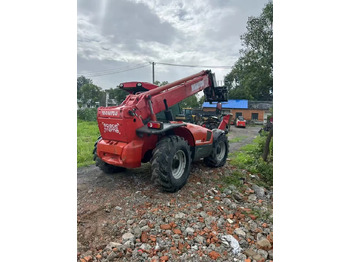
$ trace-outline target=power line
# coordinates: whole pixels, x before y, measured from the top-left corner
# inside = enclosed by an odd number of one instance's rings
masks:
[[[166,65],[170,66],[187,67],[192,67],[209,68],[221,68],[230,69],[233,67],[231,66],[215,66],[199,65],[191,65],[175,64],[169,63],[155,62],[155,64]]]
[[[142,65],[126,69],[122,70],[119,70],[111,72],[102,73],[92,74],[94,73],[89,74],[85,74],[84,76],[89,77],[97,77],[107,75],[116,74],[120,73],[134,70],[149,66],[148,62],[147,64]],[[79,74],[82,75],[84,74]]]
[[[117,71],[119,70],[123,70],[124,68],[127,69],[131,67],[143,65],[148,64],[148,62],[142,62],[144,63],[140,63],[131,65],[126,65],[114,68],[107,69],[96,71],[88,71],[84,73],[85,75],[94,74],[104,73]]]

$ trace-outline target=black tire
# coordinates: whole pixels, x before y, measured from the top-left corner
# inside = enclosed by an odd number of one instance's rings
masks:
[[[100,159],[97,155],[97,143],[103,138],[99,137],[97,141],[95,143],[93,153],[93,159],[98,167],[105,173],[110,174],[115,173],[122,172],[126,170],[126,168],[111,165],[107,163],[106,163]]]
[[[175,192],[182,188],[186,183],[190,172],[191,160],[190,152],[190,148],[187,142],[181,137],[172,135],[164,138],[158,142],[156,147],[153,151],[153,155],[151,161],[152,176],[152,180],[159,184],[163,189],[164,191],[171,192]]]
[[[208,157],[204,158],[204,162],[207,166],[212,167],[219,167],[223,166],[226,162],[227,157],[228,155],[229,147],[228,140],[226,135],[221,135],[215,140],[217,141],[214,141],[212,154]]]

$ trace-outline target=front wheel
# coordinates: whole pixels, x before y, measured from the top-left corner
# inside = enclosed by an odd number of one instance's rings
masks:
[[[204,158],[204,162],[207,166],[212,167],[219,167],[223,166],[226,162],[226,161],[228,154],[229,149],[228,140],[226,135],[221,135],[215,140],[217,141],[214,141],[212,154],[208,157]]]
[[[152,179],[162,186],[163,190],[169,192],[175,192],[182,188],[186,184],[190,171],[191,158],[190,155],[190,148],[188,144],[182,137],[176,136],[169,136],[164,138],[158,142],[156,147],[153,151],[153,156],[151,160],[152,175]]]

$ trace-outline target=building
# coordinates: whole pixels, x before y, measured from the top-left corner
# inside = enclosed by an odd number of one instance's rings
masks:
[[[273,105],[272,101],[251,101],[239,99],[233,100],[232,99],[227,102],[222,102],[222,112],[227,114],[228,113],[232,113],[234,118],[239,116],[243,116],[247,121],[253,121],[256,123],[266,123],[268,115],[272,115],[270,110]],[[209,102],[204,102],[202,106],[203,110],[208,112],[216,110],[216,104],[214,101],[211,105]]]

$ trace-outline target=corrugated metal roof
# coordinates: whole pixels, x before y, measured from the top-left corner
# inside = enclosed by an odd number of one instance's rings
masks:
[[[228,102],[222,102],[222,108],[225,109],[247,109],[248,107],[248,100],[228,100]],[[208,102],[204,102],[202,106],[204,108],[216,108],[216,102],[214,102],[211,104]]]

